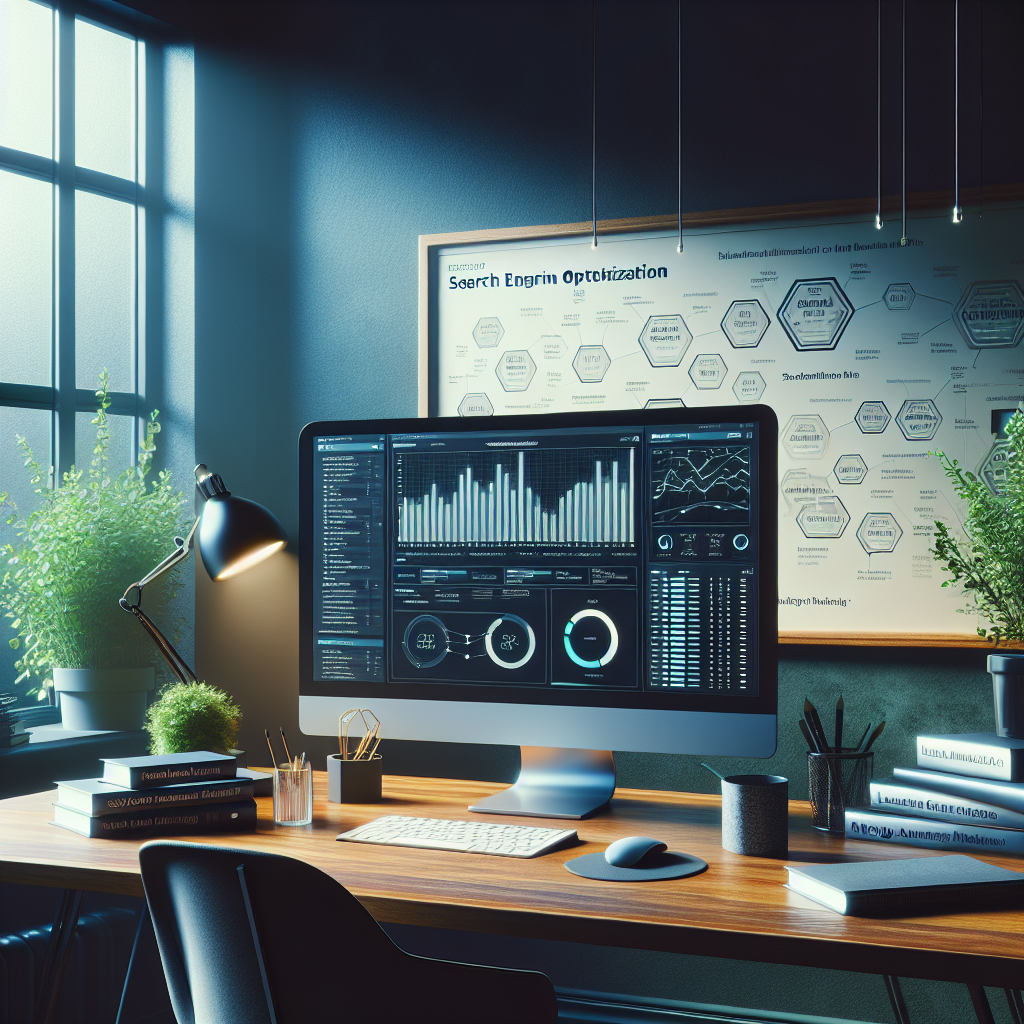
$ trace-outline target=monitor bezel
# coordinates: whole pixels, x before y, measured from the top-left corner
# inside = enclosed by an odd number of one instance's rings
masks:
[[[766,405],[749,405],[478,417],[427,417],[317,421],[307,423],[299,434],[299,696],[333,697],[356,700],[397,699],[480,703],[710,712],[776,715],[778,694],[778,596],[777,587],[778,501],[778,423],[774,411]],[[396,434],[428,431],[473,433],[486,430],[575,430],[591,427],[651,427],[714,422],[758,422],[758,470],[762,493],[758,531],[760,560],[758,622],[758,694],[733,695],[635,690],[541,688],[455,683],[316,681],[313,677],[313,498],[314,437],[324,435],[349,434]]]

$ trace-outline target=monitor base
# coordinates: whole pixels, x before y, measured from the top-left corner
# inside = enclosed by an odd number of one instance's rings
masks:
[[[519,778],[511,788],[485,798],[469,807],[469,811],[539,817],[581,819],[593,814],[609,801],[615,790],[615,766],[611,751],[549,747],[521,746],[522,763]]]

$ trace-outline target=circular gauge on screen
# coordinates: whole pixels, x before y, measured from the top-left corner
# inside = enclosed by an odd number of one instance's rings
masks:
[[[484,638],[487,654],[494,663],[505,669],[518,669],[529,662],[536,650],[536,641],[534,632],[528,623],[517,615],[505,614],[490,624]]]
[[[578,612],[571,617],[564,630],[564,642],[566,653],[574,663],[584,668],[597,668],[605,666],[614,658],[619,645],[618,631],[612,619],[603,611],[588,608]]]
[[[446,628],[439,618],[432,615],[420,615],[413,619],[406,629],[402,643],[402,647],[409,661],[418,668],[431,668],[440,663],[448,652],[448,637]]]

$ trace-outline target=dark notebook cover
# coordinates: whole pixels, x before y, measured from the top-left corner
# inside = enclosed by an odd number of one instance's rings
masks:
[[[249,778],[238,777],[234,779],[182,784],[138,790],[125,789],[99,779],[57,781],[58,792],[57,803],[85,814],[96,816],[127,812],[134,810],[159,809],[178,806],[193,806],[249,799],[254,796],[254,781]]]
[[[853,915],[918,908],[928,905],[959,904],[972,908],[998,901],[1004,904],[1024,896],[1024,874],[988,864],[966,855],[945,856],[789,867],[789,887],[842,913]]]
[[[103,781],[127,789],[144,789],[193,782],[210,781],[235,778],[237,763],[235,756],[214,753],[209,751],[191,751],[186,753],[101,759],[104,764]]]
[[[146,833],[165,834],[175,832],[191,833],[213,831],[233,831],[254,827],[257,817],[255,799],[190,808],[169,808],[165,810],[143,810],[111,815],[91,816],[55,803],[53,823],[90,838],[112,838],[131,837]]]

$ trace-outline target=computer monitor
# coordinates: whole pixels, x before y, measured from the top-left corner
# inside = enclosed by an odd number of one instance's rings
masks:
[[[766,757],[775,751],[777,696],[777,420],[767,406],[737,406],[492,417],[320,422],[308,424],[300,434],[300,727],[306,734],[335,735],[340,714],[356,705],[372,708],[388,738],[521,745],[524,763],[516,786],[476,804],[473,810],[580,818],[606,803],[615,787],[611,750]]]

